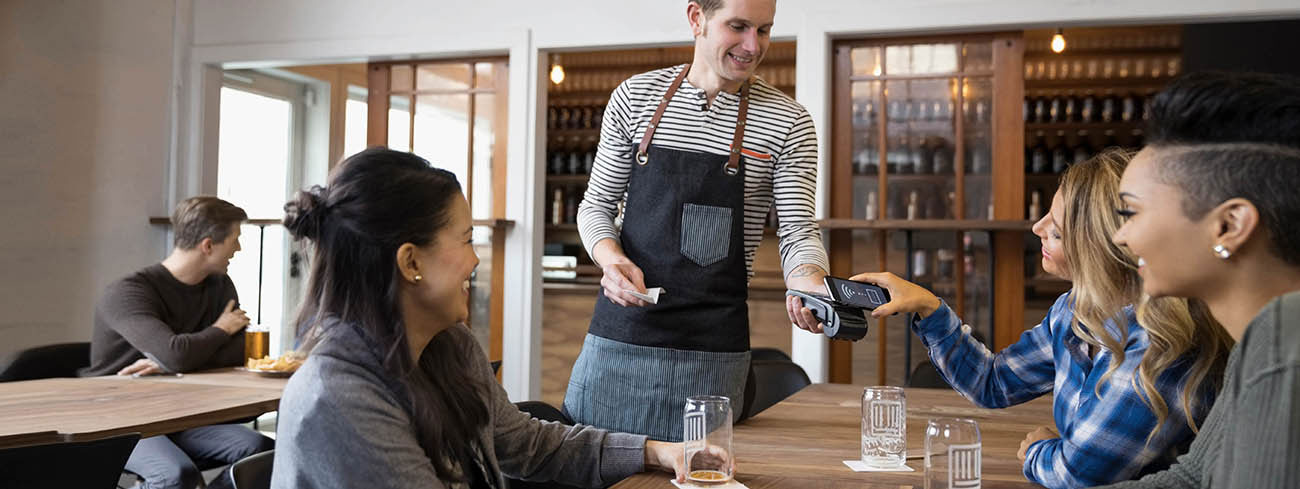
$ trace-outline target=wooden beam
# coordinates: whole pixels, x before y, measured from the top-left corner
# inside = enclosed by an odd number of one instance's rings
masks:
[[[838,102],[832,104],[831,162],[829,166],[830,196],[831,206],[830,213],[832,217],[852,218],[853,180],[851,160],[852,146],[852,103],[848,75],[852,70],[848,48],[838,48],[834,55],[834,69],[840,76],[834,77],[832,99]],[[845,277],[852,275],[853,253],[852,230],[836,230],[830,232],[830,274]],[[834,383],[852,383],[852,342],[831,340],[829,354],[828,381]]]
[[[993,100],[993,176],[993,192],[994,218],[998,220],[1020,221],[1024,219],[1024,124],[1022,110],[1024,86],[1023,73],[1023,32],[996,35],[993,44],[994,81]],[[1015,342],[1024,329],[1024,231],[1005,230],[992,232],[994,315],[994,350],[998,351]]]
[[[368,74],[367,81],[368,92],[367,103],[367,146],[387,146],[390,78],[391,74],[390,65],[382,64],[370,64],[367,70]]]

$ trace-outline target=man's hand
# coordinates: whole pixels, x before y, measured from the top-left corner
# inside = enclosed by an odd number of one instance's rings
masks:
[[[941,303],[939,298],[929,291],[922,287],[907,281],[889,272],[865,273],[850,277],[850,280],[870,283],[887,289],[891,298],[889,302],[876,308],[871,311],[871,316],[877,318],[897,313],[917,313],[921,319],[927,317],[940,307]]]
[[[682,443],[671,443],[651,440],[647,440],[645,450],[645,467],[650,468],[656,468],[663,471],[675,473],[675,479],[679,482],[685,482],[686,476],[686,470],[683,458],[684,454],[684,447]]]
[[[1023,463],[1027,457],[1027,451],[1032,444],[1038,441],[1059,438],[1059,435],[1054,428],[1046,426],[1042,426],[1027,434],[1026,438],[1021,443],[1017,455],[1019,460]]]
[[[232,298],[228,303],[223,313],[213,325],[213,326],[223,330],[229,335],[234,335],[248,325],[250,321],[244,310],[235,308],[236,301]]]
[[[617,241],[610,239],[601,239],[592,249],[593,260],[602,268],[603,274],[601,284],[608,299],[621,306],[646,306],[648,303],[629,294],[625,291],[630,290],[644,294],[646,289],[642,270],[628,258]]]
[[[828,294],[824,284],[824,279],[826,272],[816,265],[806,264],[795,268],[786,278],[786,284],[788,289],[817,293],[824,295]],[[815,318],[810,309],[804,307],[801,298],[786,295],[786,307],[788,316],[793,326],[818,334],[823,333],[823,325]]]
[[[142,358],[130,365],[118,371],[115,375],[136,375],[140,376],[160,374],[166,373],[161,366],[147,358]]]

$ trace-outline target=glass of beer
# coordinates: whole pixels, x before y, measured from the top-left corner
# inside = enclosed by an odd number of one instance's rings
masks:
[[[688,481],[696,485],[716,485],[726,483],[733,478],[732,426],[732,412],[729,398],[724,396],[694,396],[687,399],[684,411],[684,451]]]
[[[904,464],[906,457],[906,400],[903,388],[888,386],[874,386],[864,388],[861,406],[861,462],[871,468],[888,468],[897,467]]]
[[[269,346],[270,342],[270,329],[269,325],[257,324],[259,325],[250,325],[246,328],[244,333],[245,345],[245,355],[246,361],[249,359],[261,359],[269,356],[270,350]]]

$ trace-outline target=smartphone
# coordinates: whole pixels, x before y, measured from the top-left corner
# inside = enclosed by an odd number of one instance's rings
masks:
[[[824,277],[824,283],[834,301],[870,310],[889,302],[891,298],[887,290],[873,284],[829,276]]]

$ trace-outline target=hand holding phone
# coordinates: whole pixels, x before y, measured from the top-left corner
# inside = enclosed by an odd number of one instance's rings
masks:
[[[871,284],[827,275],[824,279],[825,285],[834,301],[871,310],[890,302],[891,298],[887,289]]]

